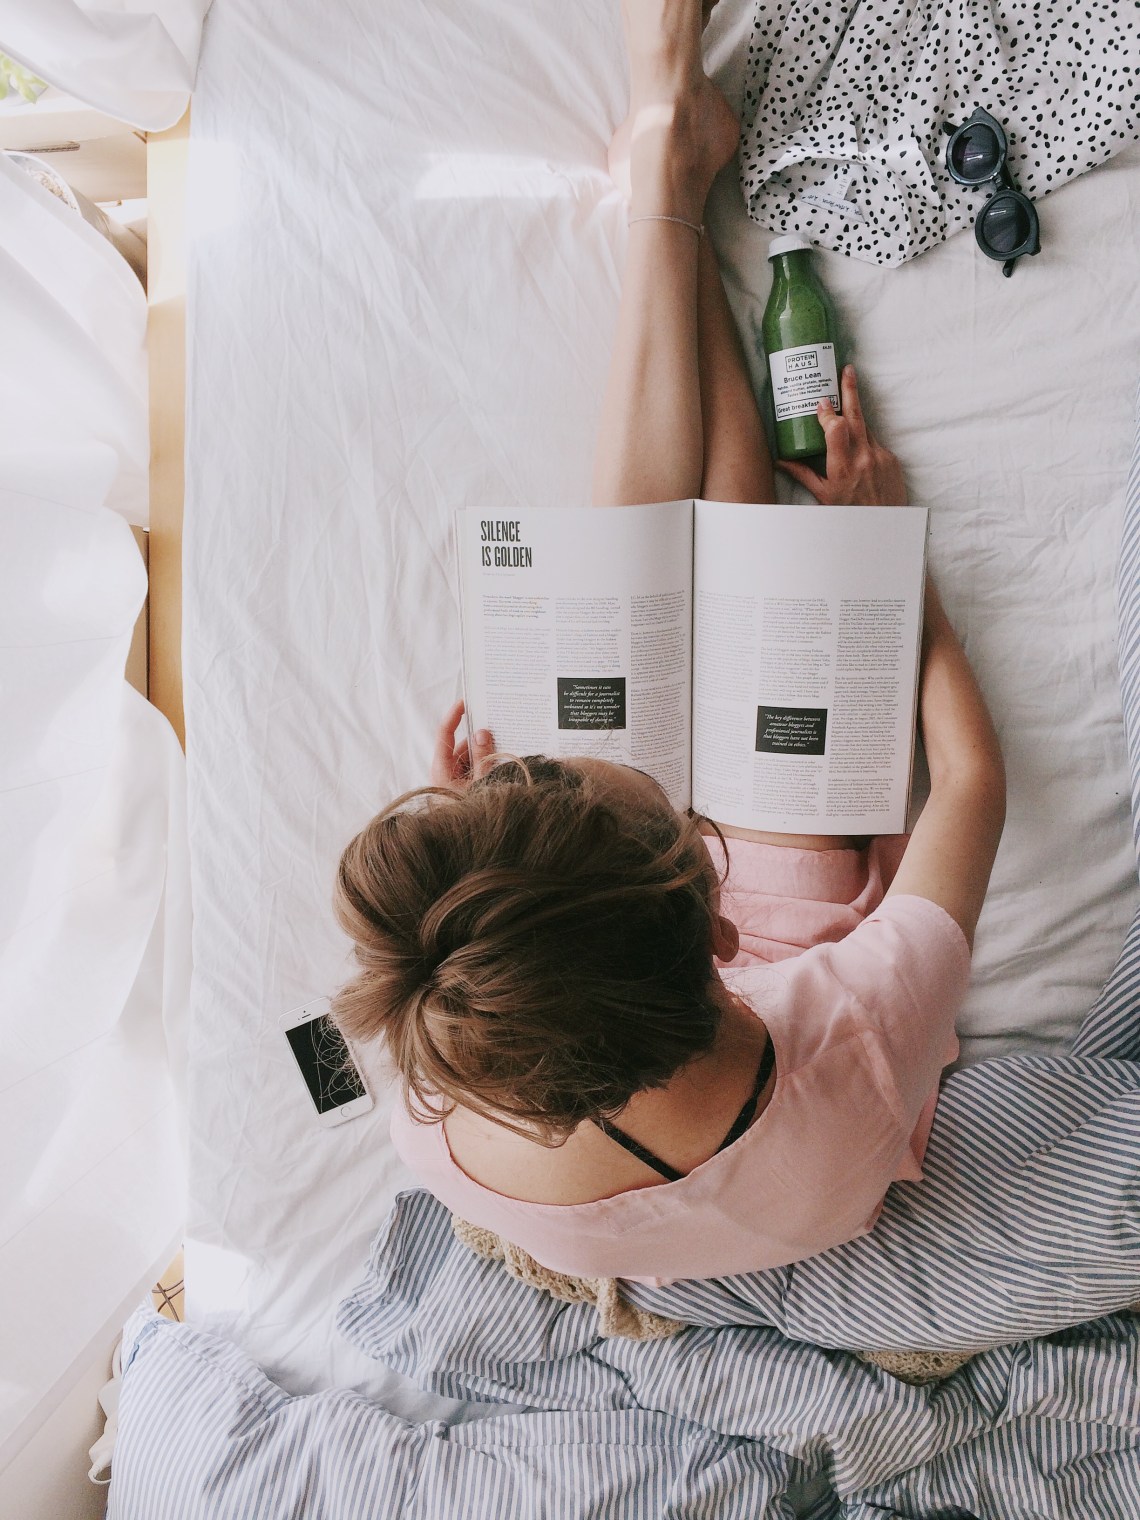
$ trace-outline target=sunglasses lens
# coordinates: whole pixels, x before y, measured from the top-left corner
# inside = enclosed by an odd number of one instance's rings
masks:
[[[1025,245],[1030,240],[1031,228],[1031,215],[1025,203],[1011,195],[1000,195],[993,198],[983,210],[979,219],[982,236],[997,255],[1006,256]]]
[[[997,168],[1000,152],[997,140],[991,128],[982,123],[964,129],[953,144],[951,150],[951,163],[955,172],[967,183],[979,183],[992,177]]]

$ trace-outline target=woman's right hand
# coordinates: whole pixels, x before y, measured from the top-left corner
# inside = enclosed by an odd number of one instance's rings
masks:
[[[495,752],[493,737],[488,730],[478,730],[472,744],[467,737],[457,743],[456,736],[459,724],[465,713],[464,701],[459,700],[448,711],[437,730],[430,771],[430,784],[458,791],[464,790],[471,780],[476,779],[485,773]]]
[[[848,363],[840,376],[841,414],[837,413],[828,398],[818,404],[817,415],[825,436],[826,454],[826,477],[800,462],[777,460],[777,466],[807,489],[822,504],[903,506],[908,502],[905,480],[898,458],[870,434],[862,412],[854,367]]]

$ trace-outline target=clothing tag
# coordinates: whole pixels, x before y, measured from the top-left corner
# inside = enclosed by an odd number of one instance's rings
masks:
[[[817,186],[813,186],[800,193],[798,198],[805,203],[857,222],[864,221],[864,214],[853,199],[848,199],[854,172],[850,166],[840,165],[827,180]]]

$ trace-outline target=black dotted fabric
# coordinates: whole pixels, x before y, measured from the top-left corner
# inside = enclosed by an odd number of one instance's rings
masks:
[[[980,105],[1002,123],[1009,139],[1009,166],[1018,188],[1035,200],[1112,156],[1140,133],[1140,0],[828,0],[760,0],[747,56],[740,179],[751,217],[772,231],[802,233],[818,245],[881,265],[897,265],[972,223],[994,186],[972,189],[957,185],[946,172],[944,121],[960,125]]]

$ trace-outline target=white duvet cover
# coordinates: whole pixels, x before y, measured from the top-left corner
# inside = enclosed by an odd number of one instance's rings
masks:
[[[604,146],[626,103],[617,1],[439,0],[430,6],[215,0],[207,25],[193,118],[185,673],[195,929],[190,1088],[192,1198],[187,1259],[191,1317],[234,1336],[289,1389],[365,1385],[412,1413],[438,1407],[394,1392],[332,1332],[333,1310],[361,1273],[368,1241],[402,1178],[387,1138],[387,1106],[334,1132],[317,1128],[278,1029],[282,1013],[338,985],[348,961],[329,908],[335,862],[345,842],[385,800],[424,780],[432,726],[460,689],[450,518],[457,505],[584,504],[625,243],[624,208],[604,173]],[[1010,817],[978,939],[975,981],[961,1023],[965,1060],[1015,1049],[1057,1049],[1072,1033],[1110,967],[1137,899],[1116,678],[1112,591],[1122,489],[1140,355],[1140,153],[1134,147],[1041,203],[1042,252],[1006,280],[966,233],[895,271],[818,256],[843,318],[873,423],[905,462],[914,498],[932,508],[931,562],[995,711],[1010,772]],[[768,289],[765,233],[748,222],[731,171],[718,187],[710,225],[749,352]],[[723,0],[710,29],[711,60],[730,94],[738,89],[750,19],[747,4]]]

